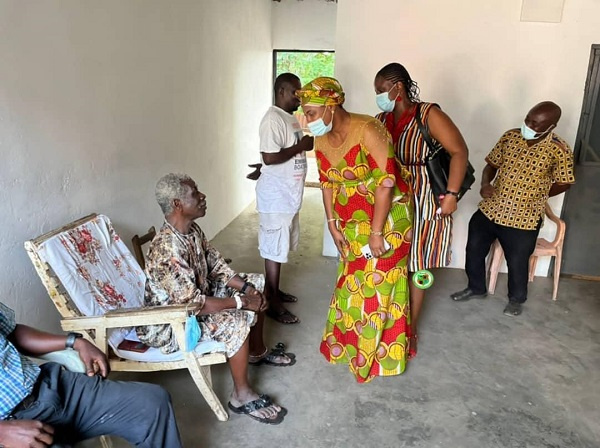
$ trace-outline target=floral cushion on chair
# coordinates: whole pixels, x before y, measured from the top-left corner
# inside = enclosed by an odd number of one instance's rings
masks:
[[[114,230],[109,218],[103,215],[99,215],[75,228],[60,233],[46,240],[40,247],[38,252],[41,259],[51,267],[82,315],[88,316],[101,315],[108,311],[123,308],[133,308],[142,307],[144,303],[144,291],[146,276],[131,253]],[[130,328],[109,329],[109,343],[115,349],[129,332]]]

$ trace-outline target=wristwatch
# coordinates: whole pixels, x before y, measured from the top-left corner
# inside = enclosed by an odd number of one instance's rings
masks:
[[[65,344],[65,348],[68,349],[73,349],[75,341],[79,338],[83,338],[83,334],[74,332],[70,332],[67,336]]]

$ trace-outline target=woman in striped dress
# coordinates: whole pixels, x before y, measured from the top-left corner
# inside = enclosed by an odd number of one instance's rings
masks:
[[[468,161],[468,149],[460,131],[452,121],[436,104],[420,102],[418,84],[413,81],[405,68],[400,63],[390,63],[381,69],[377,74],[374,81],[377,103],[382,112],[377,117],[386,127],[392,136],[397,159],[412,173],[412,186],[415,198],[414,235],[409,260],[409,279],[416,271],[446,266],[450,263],[451,249],[452,214],[457,208],[457,194],[464,178]],[[439,142],[451,156],[450,171],[446,194],[441,198],[439,208],[436,203],[430,186],[428,174],[424,162],[429,150],[414,118],[418,109],[420,111],[421,121],[430,134],[433,140]],[[417,323],[426,290],[417,288],[410,280],[411,338],[409,357],[415,357],[417,346]]]

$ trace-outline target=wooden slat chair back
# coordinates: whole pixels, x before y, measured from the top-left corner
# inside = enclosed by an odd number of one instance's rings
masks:
[[[552,300],[557,300],[557,296],[562,258],[562,251],[566,229],[566,223],[555,215],[550,205],[546,202],[545,213],[548,218],[556,224],[556,233],[553,241],[549,241],[543,238],[538,238],[536,242],[536,247],[529,260],[529,274],[528,278],[529,282],[533,281],[537,264],[538,257],[543,256],[551,256],[555,257],[553,276],[553,287]],[[492,245],[490,253],[490,258],[488,292],[494,294],[497,281],[498,272],[504,256],[502,247],[497,239]]]
[[[79,331],[107,355],[112,371],[157,371],[187,368],[198,388],[219,420],[226,422],[228,415],[212,388],[210,365],[224,363],[226,359],[223,347],[207,347],[200,343],[194,350],[159,356],[158,349],[151,348],[144,354],[116,350],[115,345],[121,334],[127,334],[132,327],[147,325],[170,324],[180,347],[185,347],[185,322],[188,314],[185,306],[142,307],[145,276],[131,254],[114,231],[109,219],[102,215],[92,214],[27,242],[25,247],[38,275],[61,316],[61,326],[64,331]],[[74,274],[68,263],[63,263],[49,255],[51,246],[55,253],[60,241],[68,250],[67,239],[78,232],[101,228],[108,237],[103,238],[104,243],[117,246],[123,256],[122,262],[128,265],[112,277],[117,277],[126,270],[124,277],[131,288],[125,288],[128,292],[120,295],[118,286],[107,290],[110,296],[120,299],[113,303],[109,300],[110,309],[101,309],[98,304],[107,305],[93,297],[93,293],[84,297],[72,297],[75,288],[69,278]],[[82,300],[94,302],[88,308],[95,311],[84,316],[81,306]],[[114,263],[104,263],[101,268],[109,271]],[[90,279],[86,277],[87,281],[103,284],[101,279]],[[143,360],[151,352],[152,361]],[[67,250],[59,255],[65,257],[71,252]],[[136,308],[128,307],[131,303],[138,303]],[[202,352],[217,349],[212,354]],[[83,264],[77,271],[86,269]],[[132,279],[140,279],[137,284]],[[84,247],[83,252],[91,250]]]
[[[132,241],[132,246],[134,250],[135,256],[138,263],[144,271],[145,267],[145,258],[143,248],[144,244],[152,241],[156,234],[155,226],[149,228],[147,233],[141,236],[137,234],[133,236]]]

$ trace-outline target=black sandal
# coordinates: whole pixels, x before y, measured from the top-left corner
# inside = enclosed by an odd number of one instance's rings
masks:
[[[256,361],[249,361],[249,364],[255,366],[266,365],[280,367],[284,367],[293,366],[296,362],[296,355],[292,353],[285,352],[285,344],[279,341],[271,351],[262,356]],[[287,357],[291,361],[288,363],[282,363],[275,361],[279,357]]]
[[[270,308],[266,310],[265,314],[269,317],[283,324],[295,324],[300,323],[300,319],[288,310],[284,308],[277,312]],[[287,317],[290,319],[296,319],[294,320],[284,320],[285,317]]]
[[[262,423],[276,425],[280,424],[283,420],[288,411],[285,408],[281,407],[281,409],[277,414],[275,418],[256,417],[250,413],[265,408],[275,405],[274,404],[269,396],[265,394],[261,394],[258,399],[256,399],[238,407],[233,406],[230,401],[228,403],[228,407],[233,413],[246,415],[253,419]]]

